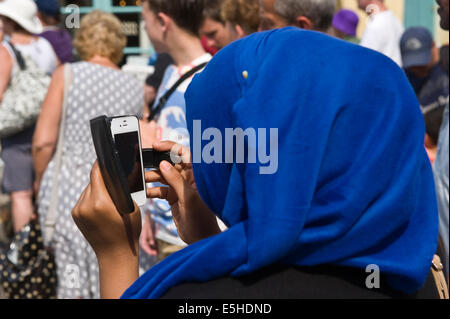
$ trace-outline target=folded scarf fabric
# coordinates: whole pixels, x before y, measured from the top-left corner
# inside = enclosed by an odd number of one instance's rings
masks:
[[[167,258],[152,268],[125,292],[122,298],[158,298],[171,287],[184,282],[202,282],[224,276],[240,276],[275,263],[303,266],[329,264],[363,268],[375,264],[387,277],[392,288],[408,293],[418,290],[425,282],[437,244],[438,232],[438,214],[432,172],[423,144],[425,128],[423,118],[414,93],[401,69],[390,59],[376,52],[317,33],[289,28],[251,35],[232,44],[220,51],[201,74],[196,76],[186,93],[188,129],[191,135],[191,150],[194,143],[194,120],[201,120],[202,129],[217,128],[225,137],[227,128],[265,129],[266,135],[259,136],[278,153],[278,164],[275,174],[261,174],[262,163],[194,163],[194,175],[199,192],[205,202],[229,227],[225,232],[193,244]],[[260,149],[260,144],[245,138],[245,150]],[[237,149],[222,144],[224,158]],[[279,129],[277,140],[269,133],[271,128]],[[210,141],[203,140],[201,146],[207,145]]]

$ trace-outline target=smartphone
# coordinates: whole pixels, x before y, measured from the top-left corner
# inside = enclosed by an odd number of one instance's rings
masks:
[[[144,175],[142,149],[138,117],[133,116],[111,118],[111,131],[119,157],[122,168],[124,172],[131,192],[131,196],[138,206],[144,206],[146,202],[146,187]]]

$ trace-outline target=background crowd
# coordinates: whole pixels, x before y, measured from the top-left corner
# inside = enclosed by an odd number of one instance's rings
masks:
[[[71,212],[89,181],[89,173],[96,158],[90,134],[89,120],[99,115],[115,116],[135,114],[140,118],[143,147],[148,147],[157,141],[170,140],[189,147],[189,135],[186,130],[186,106],[184,94],[193,78],[184,81],[168,99],[161,111],[151,122],[147,121],[151,110],[182,75],[194,68],[210,61],[215,54],[233,42],[257,32],[291,26],[323,33],[379,52],[390,58],[403,69],[417,97],[426,125],[424,145],[434,172],[439,207],[441,255],[448,276],[449,251],[448,138],[449,74],[448,45],[438,46],[429,30],[421,26],[406,28],[383,0],[355,0],[360,10],[367,14],[367,24],[363,33],[358,37],[359,14],[349,9],[337,9],[336,0],[205,0],[200,10],[194,5],[182,10],[177,1],[161,0],[143,1],[142,16],[147,34],[156,52],[154,59],[155,71],[143,82],[121,70],[126,39],[119,19],[111,14],[96,10],[84,16],[73,38],[64,26],[60,6],[56,0],[1,0],[0,8],[0,105],[14,78],[20,71],[16,50],[31,60],[51,80],[39,116],[34,123],[11,135],[0,131],[1,157],[3,162],[2,191],[10,200],[10,208],[0,215],[0,226],[4,227],[10,214],[13,228],[5,232],[5,251],[13,235],[19,232],[34,219],[45,225],[51,210],[55,210],[57,216],[49,245],[54,249],[58,281],[57,298],[100,298],[98,267],[95,254],[72,220]],[[142,210],[143,227],[140,239],[140,273],[150,269],[154,264],[187,245],[178,235],[169,203],[161,199],[151,199]],[[448,30],[448,0],[441,0],[447,20],[441,27]],[[58,147],[63,151],[60,166],[55,155]],[[164,11],[156,16],[152,13],[155,8]],[[221,231],[227,229],[219,220]]]

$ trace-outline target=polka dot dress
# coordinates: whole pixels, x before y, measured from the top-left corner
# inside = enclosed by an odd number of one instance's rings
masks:
[[[139,115],[142,111],[144,104],[143,85],[132,77],[120,71],[85,62],[72,64],[72,81],[68,95],[61,169],[59,176],[57,220],[52,244],[55,250],[55,255],[58,279],[57,298],[81,298],[86,299],[99,298],[99,285],[97,260],[92,249],[75,224],[71,216],[71,212],[82,192],[89,182],[90,171],[96,158],[95,151],[92,141],[89,120],[100,115],[114,116],[131,115]],[[39,197],[38,209],[41,225],[45,224],[50,203],[55,162],[53,158],[45,172],[42,182]]]

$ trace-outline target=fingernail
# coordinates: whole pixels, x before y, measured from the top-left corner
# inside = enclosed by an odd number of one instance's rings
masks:
[[[172,166],[169,162],[165,161],[162,161],[160,165],[161,169],[165,171],[169,171],[172,167]]]

